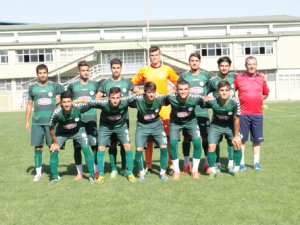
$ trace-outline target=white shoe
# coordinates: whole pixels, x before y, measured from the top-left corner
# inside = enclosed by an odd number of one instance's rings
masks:
[[[39,182],[41,178],[41,175],[38,175],[38,174],[34,176],[33,182]]]
[[[118,175],[118,171],[116,170],[112,170],[110,176],[110,178],[114,178]]]

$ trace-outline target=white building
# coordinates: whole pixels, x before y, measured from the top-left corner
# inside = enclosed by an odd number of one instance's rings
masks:
[[[266,17],[250,17],[215,19],[181,20],[150,21],[149,32],[145,21],[66,24],[39,24],[17,25],[0,25],[0,110],[14,110],[24,107],[23,92],[27,90],[29,82],[36,77],[35,70],[36,66],[41,63],[48,65],[51,79],[61,82],[65,82],[69,79],[77,75],[77,62],[82,59],[89,60],[92,66],[91,73],[94,78],[101,79],[110,76],[109,64],[110,58],[117,57],[123,59],[123,76],[132,77],[140,67],[147,64],[147,50],[149,43],[160,46],[164,57],[164,63],[170,65],[179,73],[188,69],[187,60],[190,53],[197,52],[202,56],[201,68],[210,71],[217,71],[217,59],[222,56],[228,56],[233,60],[232,69],[239,71],[244,70],[244,61],[247,56],[252,55],[258,59],[258,70],[267,74],[268,84],[271,90],[269,100],[277,100],[300,99],[300,63],[297,56],[300,51],[300,17],[284,16],[268,16]]]

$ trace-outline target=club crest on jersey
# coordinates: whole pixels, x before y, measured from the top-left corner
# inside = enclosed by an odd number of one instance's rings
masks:
[[[85,137],[83,138],[87,137],[87,134],[86,133],[82,133],[82,137]]]
[[[94,91],[90,91],[90,95],[94,95],[95,94]]]
[[[231,88],[234,88],[234,84],[231,84]]]
[[[122,92],[125,93],[127,92],[127,89],[126,88],[122,88]]]
[[[199,84],[200,86],[204,86],[204,82],[202,81],[200,81]]]
[[[190,111],[190,113],[193,109],[191,106],[189,109],[188,107],[188,111]]]
[[[234,113],[232,112],[228,112],[228,115],[232,115]]]
[[[49,97],[52,97],[53,95],[52,91],[51,93],[50,91],[48,94]]]
[[[50,105],[52,101],[51,100],[50,98],[42,98],[38,99],[38,104],[41,105]]]
[[[79,120],[78,116],[76,119],[75,117],[75,122],[78,122]]]
[[[158,113],[159,111],[159,109],[155,109],[155,112]]]

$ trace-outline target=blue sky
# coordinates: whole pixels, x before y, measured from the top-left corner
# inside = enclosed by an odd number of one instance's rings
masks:
[[[0,21],[5,22],[45,23],[69,23],[92,22],[119,21],[129,21],[146,20],[147,17],[146,8],[148,8],[148,12],[149,20],[182,19],[190,19],[234,17],[253,16],[278,15],[283,15],[300,16],[300,0],[252,0],[248,1],[238,0],[210,0],[206,1],[200,0],[85,0],[53,0],[49,1],[29,0],[6,0],[2,5],[0,13]]]

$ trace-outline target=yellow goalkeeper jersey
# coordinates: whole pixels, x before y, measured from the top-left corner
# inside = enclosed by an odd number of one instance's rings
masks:
[[[132,79],[131,81],[134,85],[138,85],[142,82],[146,83],[147,82],[152,82],[156,84],[156,91],[161,94],[168,94],[168,80],[175,84],[179,78],[175,71],[170,67],[165,65],[161,65],[160,67],[156,68],[153,67],[149,65],[140,69],[137,73]],[[160,115],[163,120],[168,120],[170,117],[170,110],[171,110],[169,106],[163,106],[160,112]]]

